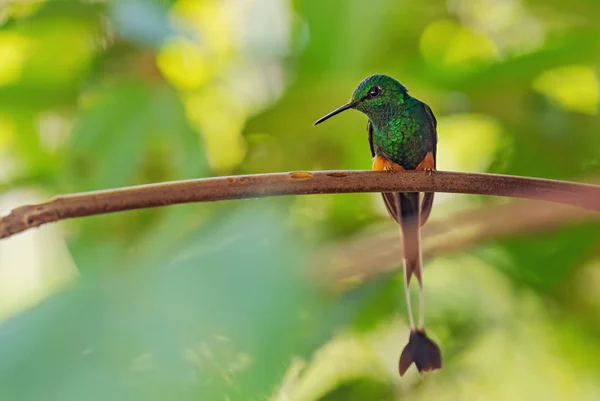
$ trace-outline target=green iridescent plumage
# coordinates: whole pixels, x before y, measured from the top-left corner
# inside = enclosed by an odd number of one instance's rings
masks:
[[[400,83],[389,76],[378,74],[366,78],[357,88],[352,96],[351,103],[356,103],[355,108],[368,116],[373,129],[372,140],[375,153],[382,155],[406,169],[415,169],[424,158],[429,151],[435,153],[436,141],[435,120],[428,106],[409,95],[407,89]],[[380,88],[380,94],[370,100],[368,92],[374,88]]]

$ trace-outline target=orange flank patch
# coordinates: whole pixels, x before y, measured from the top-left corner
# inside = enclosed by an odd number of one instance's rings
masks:
[[[394,170],[403,170],[405,169],[401,166],[379,155],[376,155],[373,159],[372,169],[375,170],[383,170],[387,171]]]
[[[435,170],[435,163],[434,158],[432,152],[428,152],[424,159],[423,160],[415,169],[417,171],[431,171]]]

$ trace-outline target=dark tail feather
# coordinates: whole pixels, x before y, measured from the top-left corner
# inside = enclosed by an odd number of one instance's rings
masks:
[[[413,192],[408,193],[398,193],[397,196],[399,215],[399,220],[402,232],[404,251],[404,255],[406,266],[406,279],[408,285],[413,274],[416,276],[418,281],[421,282],[421,259],[420,246],[419,193]]]
[[[399,363],[399,371],[401,377],[403,375],[414,361],[419,373],[432,371],[441,368],[441,354],[438,346],[429,338],[427,336],[424,330],[414,330],[410,332],[409,342],[404,349],[401,355]]]
[[[406,291],[413,273],[417,278],[420,285],[420,319],[419,329],[415,329],[411,320],[411,331],[408,343],[402,352],[399,363],[399,372],[402,377],[413,362],[421,373],[441,369],[441,354],[437,345],[427,337],[423,328],[423,307],[422,264],[420,248],[420,226],[425,223],[429,215],[433,201],[433,193],[425,193],[422,206],[423,210],[422,219],[420,212],[419,193],[397,193],[398,213],[403,239],[405,264],[406,268]]]
[[[421,214],[420,218],[421,222],[420,225],[423,226],[427,221],[431,212],[432,207],[433,205],[434,197],[434,193],[430,192],[426,192],[428,193],[424,193],[421,209]]]
[[[398,202],[397,198],[399,194],[397,193],[382,193],[383,200],[387,210],[390,216],[400,225],[400,219],[398,211]]]
[[[397,223],[401,223],[399,214],[397,210],[398,208],[396,199],[398,194],[396,193],[382,193],[383,200],[387,210],[389,214]],[[424,193],[423,199],[421,205],[421,214],[420,218],[421,222],[420,225],[423,226],[427,221],[430,215],[432,209],[434,198],[434,193],[429,193]]]

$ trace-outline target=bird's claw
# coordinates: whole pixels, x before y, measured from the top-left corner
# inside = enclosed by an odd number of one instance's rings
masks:
[[[425,171],[428,176],[432,176],[436,171],[435,168],[431,167],[427,167],[422,171]]]

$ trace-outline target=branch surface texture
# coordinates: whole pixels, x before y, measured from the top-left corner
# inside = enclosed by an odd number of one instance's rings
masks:
[[[359,171],[334,171],[298,172],[220,177],[170,182],[59,196],[47,202],[19,207],[0,219],[0,238],[5,238],[33,227],[65,219],[110,213],[121,211],[195,202],[206,202],[271,196],[375,192],[441,192],[500,196],[556,202],[600,212],[600,186],[562,181],[502,175],[448,172],[437,172],[430,174],[424,172],[402,171]]]

